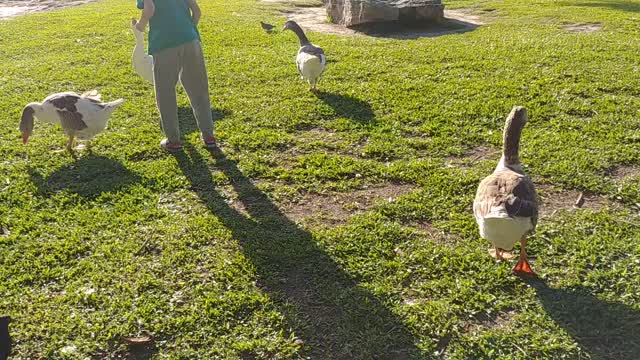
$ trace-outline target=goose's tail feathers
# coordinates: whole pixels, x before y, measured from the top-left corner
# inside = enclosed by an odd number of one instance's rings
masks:
[[[121,98],[121,99],[116,100],[112,102],[107,103],[107,108],[111,108],[115,109],[116,108],[124,102],[124,99]]]
[[[101,100],[101,95],[96,89],[89,91],[83,93],[81,96],[82,97],[90,98],[96,100]]]

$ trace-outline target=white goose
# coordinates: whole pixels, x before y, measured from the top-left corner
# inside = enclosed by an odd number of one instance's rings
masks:
[[[136,44],[135,44],[132,55],[133,65],[135,72],[144,79],[152,83],[154,82],[153,75],[153,57],[145,52],[144,33],[140,31],[136,28],[137,20],[132,18],[132,24],[131,28],[134,35]]]
[[[488,240],[493,244],[496,258],[503,259],[503,251],[510,251],[517,241],[521,242],[519,261],[513,269],[516,274],[523,275],[530,275],[534,274],[528,262],[526,253],[527,235],[535,230],[538,216],[538,205],[536,191],[534,185],[524,172],[519,159],[519,144],[522,130],[527,122],[527,115],[525,107],[515,107],[509,115],[506,121],[503,137],[503,152],[501,160],[492,174],[482,180],[478,188],[473,207],[475,217],[479,227],[481,237]]]
[[[144,33],[140,31],[136,28],[137,21],[134,17],[131,22],[131,29],[135,38],[135,44],[132,55],[132,59],[133,67],[136,73],[145,80],[153,84],[154,83],[153,64],[153,56],[146,53],[145,48]],[[180,78],[178,83],[181,84]]]
[[[111,115],[124,100],[120,99],[113,102],[103,103],[97,90],[79,95],[72,92],[64,92],[51,95],[44,99],[42,103],[30,103],[24,107],[19,128],[22,134],[23,143],[26,144],[34,129],[34,117],[43,122],[60,125],[69,139],[66,149],[73,153],[72,148],[75,137],[89,141],[106,128]]]
[[[294,21],[286,21],[283,31],[290,30],[296,34],[300,43],[300,48],[297,55],[296,61],[297,67],[302,79],[306,80],[309,83],[311,91],[315,91],[317,83],[326,66],[326,57],[322,48],[315,46],[309,41],[301,27]]]

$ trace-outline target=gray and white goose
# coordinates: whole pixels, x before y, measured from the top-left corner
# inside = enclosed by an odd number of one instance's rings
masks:
[[[95,90],[81,95],[71,92],[65,92],[53,94],[44,99],[42,103],[33,102],[27,105],[23,110],[19,128],[22,134],[23,143],[26,144],[34,129],[34,118],[46,123],[59,124],[69,138],[67,148],[71,153],[75,138],[89,141],[106,128],[111,115],[124,100],[120,99],[112,102],[105,103],[100,100],[100,96]]]
[[[523,107],[515,107],[511,112],[506,120],[503,137],[503,150],[502,157],[493,173],[481,181],[477,191],[473,207],[475,217],[478,224],[481,237],[490,241],[493,245],[496,258],[503,259],[504,251],[511,251],[518,240],[521,244],[519,260],[513,270],[517,275],[530,275],[534,274],[527,260],[526,247],[528,234],[535,230],[538,217],[538,206],[536,190],[532,181],[525,173],[519,160],[519,146],[521,133],[527,121],[527,110]]]
[[[315,91],[318,81],[326,66],[327,61],[323,49],[312,44],[308,39],[301,27],[294,21],[286,21],[283,31],[290,30],[296,34],[300,43],[300,47],[296,59],[296,64],[302,79],[308,81],[311,91]]]

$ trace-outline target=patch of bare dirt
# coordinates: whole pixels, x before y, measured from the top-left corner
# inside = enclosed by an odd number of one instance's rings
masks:
[[[232,185],[227,185],[225,186],[220,186],[216,189],[220,194],[228,206],[247,217],[251,217],[250,212],[248,207],[253,204],[247,204],[240,200],[238,193],[234,189]]]
[[[305,155],[321,152],[360,159],[366,157],[363,151],[368,139],[349,139],[337,132],[321,128],[312,128],[312,129],[296,134],[300,144],[289,147],[277,154],[277,160],[278,166],[291,169],[299,163],[299,157]]]
[[[608,175],[614,180],[619,181],[623,181],[635,177],[640,177],[640,167],[636,166],[620,166],[611,170]]]
[[[592,33],[601,30],[603,26],[599,23],[585,23],[579,24],[567,24],[563,25],[563,29],[570,32],[579,33]]]
[[[509,329],[511,325],[516,314],[516,312],[512,310],[501,312],[495,314],[489,315],[484,314],[476,317],[475,319],[471,320],[464,324],[464,328],[466,333],[475,334],[487,330],[491,329],[496,330],[505,329]]]
[[[312,6],[312,3],[308,3],[303,1],[285,0],[260,0],[261,2],[286,4],[294,6],[290,9],[282,12],[290,20],[296,21],[301,27],[307,31],[338,35],[349,36],[359,35],[364,36],[383,37],[387,37],[399,39],[413,39],[423,37],[434,37],[470,31],[485,23],[478,14],[473,14],[463,9],[450,10],[445,10],[445,21],[441,24],[429,26],[428,28],[401,28],[388,24],[381,24],[369,26],[365,25],[357,28],[349,28],[329,22],[325,8],[322,6]]]
[[[306,7],[288,11],[284,13],[288,20],[295,20],[305,31],[309,31],[329,34],[342,35],[357,35],[358,32],[349,28],[335,24],[329,22],[325,7]]]
[[[540,217],[550,217],[554,215],[559,211],[574,211],[580,209],[585,209],[598,210],[607,207],[611,207],[616,205],[603,196],[590,194],[581,194],[581,192],[574,190],[562,190],[548,184],[536,184],[536,189],[540,199]]]
[[[479,11],[475,9],[461,8],[460,9],[448,10],[445,9],[445,18],[466,23],[472,24],[477,26],[482,25],[486,23],[488,19],[487,14],[492,11]]]
[[[0,2],[0,20],[7,20],[22,15],[30,13],[49,11],[63,8],[85,4],[90,2],[93,0],[65,1],[48,0],[42,1],[28,1],[15,0],[7,2]]]
[[[324,195],[318,194],[306,194],[296,202],[282,205],[283,212],[290,218],[297,221],[305,221],[313,223],[334,224],[340,224],[345,222],[352,216],[366,212],[379,202],[393,202],[399,197],[417,189],[415,186],[403,184],[389,184],[345,193],[336,193]]]
[[[499,160],[502,149],[497,148],[493,148],[485,145],[481,145],[465,152],[462,156],[456,157],[449,157],[446,161],[445,166],[449,168],[459,167],[460,168],[467,168],[473,166],[477,161],[490,160],[495,160],[496,162]]]
[[[453,234],[447,233],[443,230],[439,229],[429,222],[423,221],[413,221],[404,223],[403,225],[415,230],[419,232],[426,240],[431,241],[435,241],[441,244],[454,245],[459,242],[459,237]],[[396,248],[396,252],[398,255],[402,255],[402,250]]]
[[[299,135],[300,141],[306,144],[313,142],[321,142],[325,144],[329,148],[336,148],[341,147],[345,141],[343,137],[339,134],[330,130],[325,129],[321,128],[312,128],[306,132]]]

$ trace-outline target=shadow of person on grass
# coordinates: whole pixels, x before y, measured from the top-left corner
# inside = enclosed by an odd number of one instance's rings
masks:
[[[183,106],[178,108],[178,119],[180,131],[184,134],[190,134],[195,132],[199,132],[197,124],[194,117],[192,108],[188,106]],[[214,124],[218,121],[222,119],[231,115],[231,111],[224,109],[212,108],[211,111]]]
[[[317,91],[315,94],[318,98],[328,105],[333,109],[337,116],[347,118],[355,122],[365,124],[373,122],[374,118],[374,114],[370,104],[360,99],[351,96],[321,91]]]
[[[116,192],[132,185],[140,182],[143,178],[129,170],[121,163],[117,160],[102,156],[96,155],[89,155],[80,159],[55,171],[51,174],[45,177],[34,169],[29,167],[28,172],[40,195],[45,195],[65,190],[75,193],[83,197],[94,198],[104,193]]]
[[[542,303],[545,310],[558,325],[565,329],[580,346],[584,350],[594,359],[608,359],[627,360],[638,359],[640,352],[640,312],[622,304],[603,301],[581,289],[573,289],[575,290],[551,288],[543,281],[539,279],[526,280],[529,285],[536,289],[537,294]]]
[[[174,155],[182,172],[190,180],[191,188],[209,209],[233,234],[256,269],[259,286],[270,295],[283,311],[287,324],[304,343],[305,353],[314,359],[404,359],[421,357],[412,335],[399,319],[388,310],[381,300],[363,288],[317,245],[310,233],[302,229],[278,209],[238,168],[235,162],[228,159],[220,149],[209,150],[210,160],[190,146],[186,146],[184,153],[178,153]],[[244,211],[236,210],[227,203],[212,180],[208,160],[216,161],[213,167],[223,172],[230,181]],[[294,305],[294,311],[287,305]]]

